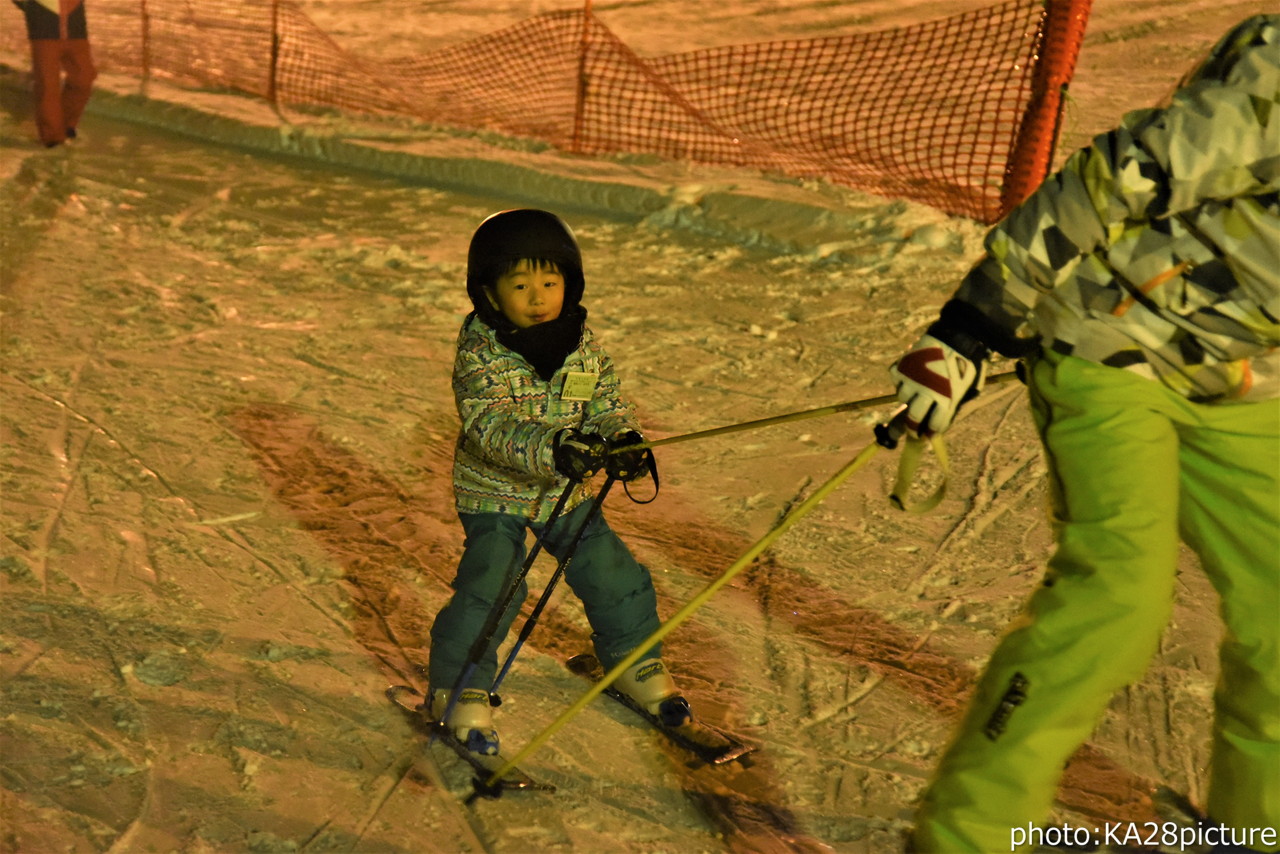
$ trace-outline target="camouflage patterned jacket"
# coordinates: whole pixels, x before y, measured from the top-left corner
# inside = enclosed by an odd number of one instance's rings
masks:
[[[462,426],[455,451],[453,482],[458,513],[505,513],[545,522],[568,482],[554,470],[553,441],[560,429],[575,428],[612,438],[625,431],[638,429],[632,405],[622,398],[613,362],[588,328],[584,328],[581,342],[547,383],[543,381],[524,358],[499,343],[492,327],[470,315],[460,328],[452,384]],[[589,484],[584,483],[565,506],[565,512],[591,495]]]
[[[1069,158],[1064,167],[986,236],[986,256],[972,269],[943,311],[942,323],[972,333],[990,347],[1007,355],[1019,355],[1041,347],[1157,379],[1192,401],[1226,403],[1280,398],[1280,199],[1280,15],[1256,16],[1231,31],[1164,107],[1128,113],[1120,126]]]

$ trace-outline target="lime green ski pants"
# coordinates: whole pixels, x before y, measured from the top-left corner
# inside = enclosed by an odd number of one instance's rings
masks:
[[[1207,811],[1211,819],[1231,829],[1255,830],[1250,847],[1270,851],[1255,831],[1280,827],[1280,401],[1219,405],[1196,404],[1137,374],[1055,354],[1044,354],[1031,365],[1030,387],[1033,411],[1047,457],[1056,548],[1042,585],[993,653],[952,744],[947,749],[918,811],[912,844],[916,852],[1005,852],[1014,850],[1015,828],[1039,827],[1048,817],[1066,760],[1088,738],[1115,691],[1142,677],[1171,613],[1180,536],[1192,548],[1219,595],[1226,632],[1220,646],[1220,678],[1216,693]]]

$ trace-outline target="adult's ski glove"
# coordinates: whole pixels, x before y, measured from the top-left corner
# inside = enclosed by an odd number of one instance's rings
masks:
[[[650,469],[652,457],[652,450],[647,448],[618,452],[614,450],[644,443],[644,437],[637,431],[629,430],[613,438],[608,444],[609,453],[605,460],[605,469],[607,474],[625,482],[633,481],[645,475]]]
[[[591,477],[600,469],[604,462],[608,446],[601,436],[572,429],[562,431],[557,435],[553,452],[553,457],[556,470],[562,475],[573,480],[581,481]]]
[[[981,392],[986,376],[986,359],[974,362],[949,345],[929,334],[925,334],[898,361],[889,371],[897,387],[897,398],[906,405],[906,427],[911,432],[922,437],[944,432],[950,425],[961,406]]]

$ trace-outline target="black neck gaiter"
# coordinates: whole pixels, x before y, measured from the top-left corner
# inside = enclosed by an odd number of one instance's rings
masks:
[[[495,326],[497,340],[504,346],[525,358],[544,382],[548,381],[563,364],[568,355],[577,348],[581,340],[587,312],[585,308],[580,305],[564,311],[556,319],[525,328],[518,328],[506,321],[500,326]]]

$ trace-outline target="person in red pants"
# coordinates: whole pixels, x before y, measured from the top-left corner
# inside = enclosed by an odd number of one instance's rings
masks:
[[[93,82],[97,73],[91,54],[83,0],[13,0],[24,14],[32,52],[36,125],[40,140],[46,147],[55,147],[76,136],[76,127],[90,97]]]

